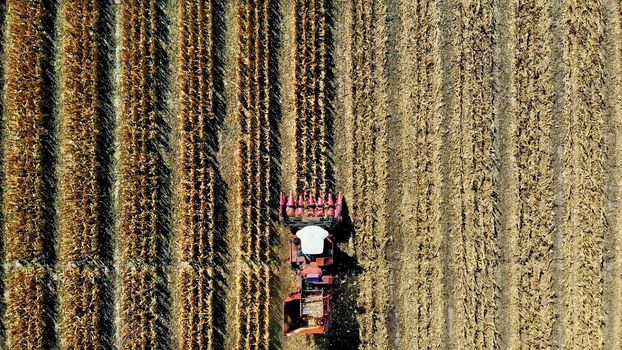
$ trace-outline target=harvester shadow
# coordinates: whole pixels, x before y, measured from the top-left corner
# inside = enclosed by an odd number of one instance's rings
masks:
[[[357,318],[357,300],[359,293],[358,280],[362,270],[355,257],[349,255],[340,249],[339,245],[346,242],[355,236],[355,229],[350,217],[348,207],[345,198],[344,199],[342,210],[343,219],[342,223],[335,228],[333,232],[335,243],[335,266],[333,271],[335,284],[333,291],[333,298],[331,318],[331,327],[328,334],[316,337],[315,341],[319,348],[324,349],[358,349],[360,344],[359,331],[359,324]]]

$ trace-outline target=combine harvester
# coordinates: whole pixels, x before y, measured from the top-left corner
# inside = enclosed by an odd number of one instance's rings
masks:
[[[333,236],[330,232],[336,225],[342,221],[342,206],[343,198],[340,192],[335,202],[333,194],[329,194],[326,200],[322,195],[316,199],[314,194],[305,199],[304,195],[300,194],[297,201],[295,195],[291,194],[287,197],[281,193],[280,200],[279,221],[290,229],[292,233],[290,240],[290,261],[293,268],[297,270],[298,284],[294,290],[290,292],[283,305],[284,321],[284,333],[288,336],[295,334],[323,334],[329,331],[333,280],[333,276],[327,273],[328,268],[333,264],[334,252]]]

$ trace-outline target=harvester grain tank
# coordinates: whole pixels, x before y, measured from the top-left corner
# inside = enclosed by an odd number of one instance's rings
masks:
[[[343,196],[339,193],[336,200],[331,192],[326,198],[322,195],[316,198],[313,194],[306,197],[302,194],[280,195],[279,221],[293,231],[290,240],[290,264],[297,271],[298,281],[297,285],[289,294],[283,304],[284,323],[283,328],[284,334],[288,336],[295,334],[322,334],[328,332],[330,325],[330,318],[332,298],[333,277],[329,271],[334,261],[334,246],[333,235],[329,232],[342,221]]]

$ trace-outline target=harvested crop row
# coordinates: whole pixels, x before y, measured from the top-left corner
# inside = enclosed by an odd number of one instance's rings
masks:
[[[296,184],[298,192],[309,191],[313,193],[324,192],[328,191],[330,166],[328,151],[327,104],[326,90],[326,15],[325,0],[296,0],[294,5],[295,17],[295,97],[296,119],[296,133],[297,177]]]
[[[51,155],[52,109],[53,103],[49,90],[50,82],[51,43],[49,38],[52,34],[50,25],[54,10],[44,1],[19,1],[7,1],[5,68],[6,82],[4,90],[5,111],[4,150],[4,196],[3,200],[4,220],[5,266],[8,266],[6,278],[6,302],[7,348],[36,349],[54,343],[52,314],[49,265],[52,261],[54,248],[52,242],[53,230],[50,180],[53,170],[51,166]]]
[[[218,134],[218,122],[216,114],[215,88],[214,2],[209,0],[196,2],[186,0],[178,2],[179,44],[180,57],[178,81],[179,89],[179,109],[177,120],[179,127],[179,157],[177,163],[177,189],[178,196],[176,240],[176,252],[179,263],[175,303],[178,318],[175,330],[177,334],[176,341],[179,349],[214,349],[214,328],[216,322],[225,323],[214,318],[215,281],[213,268],[217,263],[215,256],[215,237],[217,233],[216,188],[218,169],[216,158]]]
[[[383,112],[386,97],[383,83],[384,15],[382,6],[372,0],[362,0],[352,3],[353,32],[352,53],[352,110],[353,118],[351,130],[352,148],[352,218],[355,228],[354,250],[359,263],[364,270],[360,279],[360,289],[358,305],[361,310],[359,317],[359,328],[361,348],[365,349],[389,347],[387,317],[389,310],[388,266],[386,256],[387,233],[384,207],[386,168],[386,122]]]
[[[240,269],[237,273],[237,286],[238,290],[236,311],[237,347],[241,349],[268,349],[269,339],[270,272],[270,239],[274,229],[271,223],[271,184],[273,180],[272,167],[272,132],[277,129],[273,124],[271,109],[270,55],[271,35],[270,0],[255,1],[243,0],[239,2],[239,49],[238,64],[239,86],[239,121],[241,128],[241,137],[239,145],[240,164],[239,173],[241,204],[241,213],[238,251],[242,253]]]
[[[421,0],[406,6],[403,13],[403,47],[408,48],[403,57],[403,92],[400,103],[403,115],[403,132],[402,149],[404,168],[409,170],[403,179],[404,187],[402,210],[408,234],[403,240],[398,278],[398,292],[400,303],[398,319],[403,336],[399,348],[440,348],[444,339],[445,321],[445,305],[441,288],[443,278],[441,248],[444,232],[441,220],[441,162],[442,124],[440,92],[441,80],[438,1]]]
[[[162,12],[156,0],[136,0],[119,3],[120,37],[120,102],[119,163],[118,240],[120,269],[119,278],[120,319],[119,326],[120,347],[129,349],[142,348],[158,348],[166,346],[167,336],[164,326],[168,320],[163,304],[166,287],[163,271],[166,255],[165,245],[167,233],[166,226],[166,188],[164,154],[166,128],[161,110],[163,90],[160,85],[163,78],[159,34]]]
[[[509,312],[515,320],[510,331],[509,346],[522,349],[551,348],[555,347],[554,324],[556,318],[553,262],[554,256],[553,246],[555,234],[554,201],[554,176],[553,99],[551,39],[548,34],[550,26],[549,2],[540,0],[513,0],[510,5],[514,19],[510,31],[511,53],[513,58],[511,79],[510,124],[512,128],[509,139],[513,162],[509,176],[513,191],[510,221],[512,240],[510,246],[511,255],[509,283],[510,303]]]
[[[105,113],[106,97],[101,95],[102,87],[100,81],[107,72],[102,69],[105,54],[102,33],[103,15],[99,10],[100,1],[91,0],[83,2],[63,2],[61,9],[62,25],[61,65],[62,69],[62,103],[60,168],[59,177],[60,194],[59,209],[60,271],[62,276],[60,280],[61,300],[60,341],[64,348],[82,348],[86,343],[100,349],[108,346],[111,334],[112,308],[108,301],[106,289],[109,285],[104,276],[110,255],[110,226],[106,221],[110,209],[108,203],[110,188],[106,187],[108,150],[111,146],[110,140],[105,137],[111,130]],[[83,270],[75,266],[88,266]]]
[[[454,349],[494,349],[497,331],[495,320],[497,282],[495,276],[495,270],[498,263],[497,233],[495,209],[497,204],[495,184],[496,162],[494,146],[493,103],[493,38],[494,24],[492,16],[492,1],[484,0],[460,4],[456,13],[460,29],[456,40],[458,57],[451,69],[457,84],[450,93],[454,94],[455,105],[450,113],[448,142],[450,146],[449,163],[448,202],[450,233],[450,261],[452,280],[449,302],[453,309],[452,333],[450,337],[450,347]]]
[[[563,27],[562,56],[563,60],[563,104],[561,126],[561,133],[563,149],[562,160],[562,206],[561,231],[563,238],[563,279],[561,324],[563,332],[560,346],[571,349],[601,348],[604,322],[603,303],[603,262],[604,236],[609,227],[606,220],[608,199],[606,194],[607,180],[606,169],[607,157],[606,136],[607,118],[605,98],[606,91],[605,74],[604,6],[599,2],[563,2],[561,12]]]

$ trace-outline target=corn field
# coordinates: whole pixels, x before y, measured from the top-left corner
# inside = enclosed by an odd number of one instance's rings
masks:
[[[622,347],[622,141],[622,5],[619,1],[505,0],[234,0],[0,0],[1,94],[0,106],[0,259],[0,349],[618,349]],[[297,281],[289,265],[289,230],[277,224],[279,192],[344,192],[346,219],[334,233],[337,249],[330,332],[316,336],[282,336],[282,302]]]

